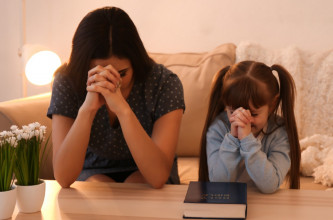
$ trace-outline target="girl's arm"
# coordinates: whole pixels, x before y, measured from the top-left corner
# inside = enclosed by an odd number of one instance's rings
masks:
[[[206,136],[207,140],[206,144],[207,152],[207,158],[209,177],[209,181],[236,181],[238,174],[238,168],[241,158],[239,150],[240,148],[239,140],[231,135],[227,130],[222,120],[216,120],[209,128]]]
[[[262,146],[260,141],[259,141],[251,134],[241,140],[241,145],[240,154],[244,159],[246,168],[249,175],[261,192],[266,193],[272,193],[276,191],[280,186],[283,182],[286,175],[290,167],[290,163],[289,150],[290,149],[287,134],[283,128],[280,128],[272,134],[267,137],[266,145],[269,145],[269,150],[267,154],[261,150]]]

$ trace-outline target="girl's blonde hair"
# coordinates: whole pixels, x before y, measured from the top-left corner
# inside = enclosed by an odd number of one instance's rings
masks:
[[[234,109],[241,107],[249,109],[249,102],[256,108],[266,105],[270,105],[272,114],[278,127],[284,125],[286,128],[290,145],[290,149],[291,167],[288,174],[289,188],[299,189],[300,185],[299,179],[300,177],[300,147],[294,111],[295,95],[296,95],[295,84],[291,75],[286,69],[279,65],[274,65],[270,67],[262,63],[253,61],[243,61],[232,66],[228,66],[220,70],[214,77],[209,104],[208,112],[201,139],[201,149],[199,171],[199,181],[209,181],[208,173],[206,149],[206,134],[209,127],[218,114],[224,111],[226,106],[230,106]],[[277,116],[280,115],[283,119],[283,124],[278,124]],[[273,71],[277,71],[279,80],[274,76]]]

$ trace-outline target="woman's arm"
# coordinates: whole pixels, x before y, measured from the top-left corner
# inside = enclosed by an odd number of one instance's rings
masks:
[[[53,151],[53,165],[55,178],[62,187],[69,187],[78,177],[82,169],[89,140],[93,120],[98,108],[102,105],[103,101],[98,93],[88,93],[85,102],[81,107],[75,120],[71,118],[55,114],[52,117],[52,129]]]
[[[130,109],[119,114],[118,117],[125,139],[133,157],[142,175],[149,184],[155,188],[160,188],[164,185],[168,178],[173,164],[178,138],[183,111],[182,109],[175,110],[164,115],[156,121],[153,128],[152,137],[149,137],[134,114]]]
[[[105,84],[99,83],[92,84],[87,87],[88,91],[92,91],[102,94],[110,111],[116,114],[123,132],[124,137],[134,159],[142,175],[149,184],[155,188],[160,188],[164,185],[168,178],[173,164],[179,133],[181,121],[183,113],[183,109],[174,110],[158,118],[153,126],[152,137],[149,137],[132,110],[122,95],[120,88],[116,88],[115,92],[112,91],[112,85],[108,82],[104,81]]]

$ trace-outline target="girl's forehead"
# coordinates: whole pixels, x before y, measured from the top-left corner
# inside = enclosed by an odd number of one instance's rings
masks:
[[[264,105],[257,108],[254,107],[251,103],[250,101],[249,106],[249,110],[255,112],[261,111],[262,110],[268,106],[269,105]],[[231,106],[226,106],[227,110],[233,111],[237,109],[238,108],[234,108]],[[248,107],[242,107],[246,109]]]

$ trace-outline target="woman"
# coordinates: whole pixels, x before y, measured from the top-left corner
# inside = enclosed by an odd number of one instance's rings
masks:
[[[75,180],[98,181],[135,182],[146,182],[155,188],[160,188],[166,183],[179,183],[175,153],[182,116],[185,108],[182,85],[178,77],[163,66],[155,63],[148,55],[145,49],[134,24],[129,17],[123,10],[113,7],[106,7],[88,13],[80,23],[73,38],[72,50],[69,62],[60,67],[54,79],[51,102],[47,113],[52,119],[53,159],[54,176],[62,187],[69,187]]]

